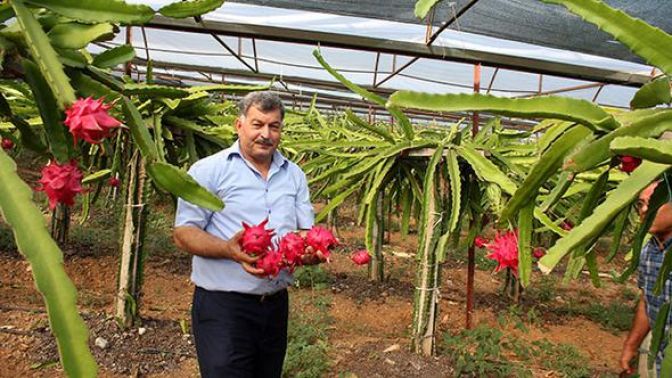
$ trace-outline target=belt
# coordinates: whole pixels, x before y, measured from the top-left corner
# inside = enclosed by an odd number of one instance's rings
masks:
[[[261,303],[274,301],[283,298],[287,293],[287,289],[283,289],[272,293],[264,294],[258,294],[244,293],[228,291],[213,291],[209,290],[196,286],[196,290],[201,290],[205,292],[210,293],[217,295],[230,296],[234,296],[239,298],[243,298],[257,302]]]
[[[273,293],[263,294],[254,294],[234,292],[226,292],[234,295],[246,298],[251,299],[260,303],[274,301],[280,299],[287,294],[287,289],[283,289]]]

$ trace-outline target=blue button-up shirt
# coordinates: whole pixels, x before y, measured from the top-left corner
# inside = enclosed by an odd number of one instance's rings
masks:
[[[658,297],[653,294],[656,281],[665,256],[665,250],[669,249],[672,244],[672,238],[665,242],[663,249],[659,248],[658,242],[653,236],[643,248],[640,256],[638,286],[642,289],[645,296],[647,315],[650,328],[654,327],[660,308],[666,302],[672,300],[672,281],[669,276],[667,277],[662,291]],[[656,359],[656,366],[659,370],[661,361],[662,363],[663,352],[667,343],[667,337],[663,337],[661,341],[659,352]],[[669,330],[672,323],[672,311],[671,311],[666,322],[664,334],[666,335]]]
[[[215,236],[227,240],[243,228],[241,221],[251,225],[258,224],[268,217],[269,221],[266,227],[275,229],[276,235],[273,241],[277,244],[279,238],[288,232],[300,229],[309,229],[313,224],[314,216],[305,175],[297,165],[283,157],[278,151],[274,153],[267,179],[264,179],[257,169],[242,156],[239,143],[237,140],[231,147],[196,162],[188,173],[200,184],[220,197],[225,203],[225,208],[217,212],[204,209],[181,199],[178,202],[175,226],[191,226],[199,228]],[[270,294],[285,288],[292,283],[291,275],[283,269],[279,276],[272,279],[256,277],[244,271],[241,264],[229,259],[217,259],[193,256],[191,280],[196,285],[208,290],[229,291],[253,294]]]

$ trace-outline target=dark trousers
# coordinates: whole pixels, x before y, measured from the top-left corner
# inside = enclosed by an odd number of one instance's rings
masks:
[[[232,378],[244,377],[265,378],[281,377],[283,364],[287,346],[288,296],[286,289],[271,296],[261,296],[228,292],[210,291],[197,287],[194,293],[192,308],[192,326],[201,376],[207,378],[223,377]]]

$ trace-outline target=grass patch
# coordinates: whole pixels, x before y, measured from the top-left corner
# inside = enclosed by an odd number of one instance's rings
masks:
[[[594,322],[598,323],[605,329],[615,333],[629,330],[632,324],[634,313],[634,303],[614,302],[607,304],[597,302],[585,303],[578,303],[571,299],[568,303],[554,310],[554,312],[564,316],[582,316]]]
[[[530,367],[535,366],[564,377],[583,377],[590,376],[587,357],[580,353],[574,346],[566,344],[555,344],[546,340],[528,341],[523,338],[505,335],[501,330],[484,325],[480,325],[473,329],[461,331],[458,335],[445,334],[443,339],[442,352],[447,355],[454,361],[455,376],[495,377],[533,377]]]
[[[310,288],[318,290],[327,288],[330,281],[329,273],[324,270],[320,265],[310,265],[298,268],[294,273],[294,286],[298,288]]]
[[[328,334],[327,329],[331,323],[328,311],[331,304],[330,299],[319,291],[312,291],[312,293],[304,295],[292,295],[288,333],[288,346],[283,371],[283,377],[310,378],[324,376],[329,368],[327,352],[328,352]]]

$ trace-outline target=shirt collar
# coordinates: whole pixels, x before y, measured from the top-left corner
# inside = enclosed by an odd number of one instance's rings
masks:
[[[240,141],[238,138],[231,146],[224,151],[224,155],[226,159],[230,159],[231,156],[236,155],[243,158],[240,148]],[[273,158],[271,165],[279,168],[285,165],[288,161],[277,149],[274,153]]]

